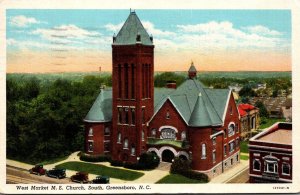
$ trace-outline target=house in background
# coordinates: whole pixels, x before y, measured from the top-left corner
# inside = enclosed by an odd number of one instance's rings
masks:
[[[260,120],[259,115],[259,109],[256,107],[250,104],[240,104],[238,105],[238,109],[241,119],[240,117],[241,127],[241,138],[244,139],[248,139],[253,136],[251,136],[253,131],[256,131],[259,127]]]
[[[292,123],[287,123],[279,122],[276,123],[266,130],[258,134],[250,139],[249,144],[249,163],[250,183],[292,183],[292,170],[293,166],[292,159]]]
[[[191,160],[192,169],[206,174],[210,177],[217,175],[232,167],[240,161],[240,117],[231,90],[227,89],[213,89],[205,87],[201,82],[196,79],[197,72],[193,63],[188,72],[188,79],[178,87],[174,83],[166,88],[154,88],[154,50],[153,37],[147,33],[135,12],[131,12],[117,36],[113,36],[112,51],[112,63],[113,76],[112,89],[102,89],[84,120],[85,128],[85,152],[91,155],[110,155],[114,160],[132,163],[136,163],[143,152],[155,152],[162,161],[171,162],[174,157]]]
[[[287,98],[286,102],[284,103],[286,104],[281,107],[283,115],[284,119],[285,118],[287,122],[291,122],[292,120],[292,98]]]

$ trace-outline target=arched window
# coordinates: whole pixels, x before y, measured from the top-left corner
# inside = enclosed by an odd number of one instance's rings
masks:
[[[142,136],[142,141],[144,141],[144,138],[145,134],[143,129],[142,132],[141,136],[142,134],[141,138]]]
[[[206,158],[206,144],[203,143],[202,146],[202,153],[201,158],[204,159]]]
[[[89,133],[88,134],[89,136],[93,136],[93,128],[91,126],[89,129]]]
[[[163,128],[161,131],[161,138],[164,139],[171,139],[175,140],[176,138],[176,131],[174,129],[170,128]]]
[[[151,131],[151,135],[152,137],[156,137],[156,129],[153,128]]]
[[[285,175],[290,175],[290,165],[287,163],[283,163],[282,166],[282,174]]]
[[[215,144],[216,146],[216,137],[213,137],[212,141],[214,146]]]
[[[105,127],[104,134],[105,135],[110,135],[110,128],[109,127]]]
[[[117,143],[121,143],[121,134],[122,133],[118,132]]]
[[[134,156],[136,151],[135,150],[135,146],[133,144],[131,147],[131,155],[133,155]]]
[[[212,156],[213,162],[216,162],[216,151],[213,151]]]
[[[118,109],[118,123],[121,124],[122,124],[122,109],[120,106]]]
[[[169,110],[167,110],[166,115],[166,119],[170,119],[170,115]]]
[[[142,120],[142,124],[145,124],[145,107],[143,107],[142,110],[142,118],[141,116]]]
[[[181,136],[181,140],[186,140],[186,131],[182,131]]]
[[[258,159],[254,159],[253,164],[253,170],[260,171],[261,169],[261,164],[259,160]]]
[[[94,146],[93,142],[94,144],[93,140],[88,140],[88,150],[89,152],[93,152],[93,144]]]
[[[135,69],[134,64],[131,64],[131,99],[135,99]]]
[[[235,124],[234,123],[230,123],[228,127],[228,137],[233,136],[235,132]]]
[[[128,147],[128,139],[126,139],[128,138],[124,139],[124,143],[123,148],[127,149]]]
[[[131,124],[134,125],[135,125],[135,108],[131,108]]]
[[[121,75],[122,69],[121,71],[121,66],[122,65],[118,64],[118,97],[121,98],[122,96],[122,80]]]
[[[129,112],[128,114],[129,110],[128,107],[125,107],[124,111],[125,109],[125,124],[129,124]]]
[[[124,78],[125,82],[125,84],[124,82],[125,86],[125,98],[128,99],[129,97],[128,85],[129,83],[129,68],[127,62],[124,66],[125,70],[124,71],[125,76],[124,74],[125,80]]]

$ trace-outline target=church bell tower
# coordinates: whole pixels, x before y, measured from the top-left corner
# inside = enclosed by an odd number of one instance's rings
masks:
[[[116,36],[113,36],[112,51],[112,70],[113,78],[112,83],[113,91],[112,136],[112,159],[114,160],[130,162],[136,162],[138,158],[142,153],[147,151],[146,145],[147,139],[147,123],[153,114],[154,104],[153,100],[154,92],[154,81],[153,77],[154,67],[154,52],[153,37],[149,36],[135,12],[130,11],[130,14],[121,29]]]

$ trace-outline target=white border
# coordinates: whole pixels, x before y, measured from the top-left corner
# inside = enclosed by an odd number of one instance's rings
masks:
[[[299,115],[300,100],[294,98],[300,97],[300,91],[298,90],[300,86],[300,71],[299,67],[300,61],[299,57],[300,51],[300,31],[299,27],[300,15],[300,4],[299,0],[254,0],[250,1],[240,0],[212,0],[208,1],[202,0],[184,0],[186,1],[172,0],[165,1],[159,0],[140,0],[136,1],[130,0],[99,1],[95,0],[64,0],[53,0],[49,1],[43,0],[36,1],[30,0],[20,0],[16,1],[2,0],[0,3],[0,58],[0,70],[1,74],[0,79],[2,101],[0,101],[1,115],[2,123],[0,123],[1,127],[0,140],[2,144],[0,151],[0,166],[2,167],[0,170],[0,192],[11,193],[27,193],[24,191],[16,191],[15,185],[5,185],[5,162],[6,154],[5,150],[6,146],[5,142],[6,134],[5,130],[6,128],[6,114],[5,91],[6,69],[6,58],[5,21],[5,9],[28,9],[32,8],[39,9],[126,9],[130,8],[139,9],[287,9],[292,11],[292,62],[293,104],[293,129],[297,130],[300,126]],[[300,160],[299,156],[300,148],[300,144],[294,144],[300,142],[299,131],[293,131],[293,183],[291,184],[237,184],[229,184],[225,185],[221,184],[193,185],[184,184],[180,185],[170,185],[167,187],[164,185],[151,185],[151,190],[138,190],[140,191],[127,190],[122,192],[117,190],[104,191],[106,193],[192,193],[201,192],[244,193],[255,193],[270,192],[274,193],[299,192],[300,174],[295,174],[300,172],[299,168]],[[28,191],[28,193],[53,193],[50,191]],[[67,191],[65,190],[58,193],[83,193],[79,191]],[[84,193],[98,193],[94,191],[85,191]],[[284,187],[280,189],[274,189],[274,187]],[[288,185],[289,189],[285,189]]]

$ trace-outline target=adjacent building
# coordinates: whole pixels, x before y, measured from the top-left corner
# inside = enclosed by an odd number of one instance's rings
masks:
[[[251,137],[254,130],[255,132],[259,127],[260,120],[259,117],[259,109],[256,107],[250,104],[239,104],[238,106],[238,110],[240,115],[241,127],[240,126],[241,132],[241,138],[243,139],[247,139]]]
[[[214,89],[208,88],[198,81],[196,68],[192,62],[188,72],[186,81],[177,87],[175,82],[168,83],[168,88],[154,88],[154,50],[153,37],[147,33],[135,12],[131,12],[119,33],[113,37],[112,50],[112,65],[113,75],[112,89],[102,89],[84,120],[85,126],[85,152],[92,155],[108,154],[115,160],[135,163],[143,152],[154,152],[164,161],[171,162],[174,157],[178,157],[191,160],[193,170],[205,173],[210,177],[222,173],[240,161],[239,151],[240,139],[240,117],[231,90],[227,89]]]
[[[293,165],[292,160],[292,123],[276,123],[268,129],[258,134],[250,139],[249,146],[249,163],[250,183],[288,183],[292,182],[292,169]]]

